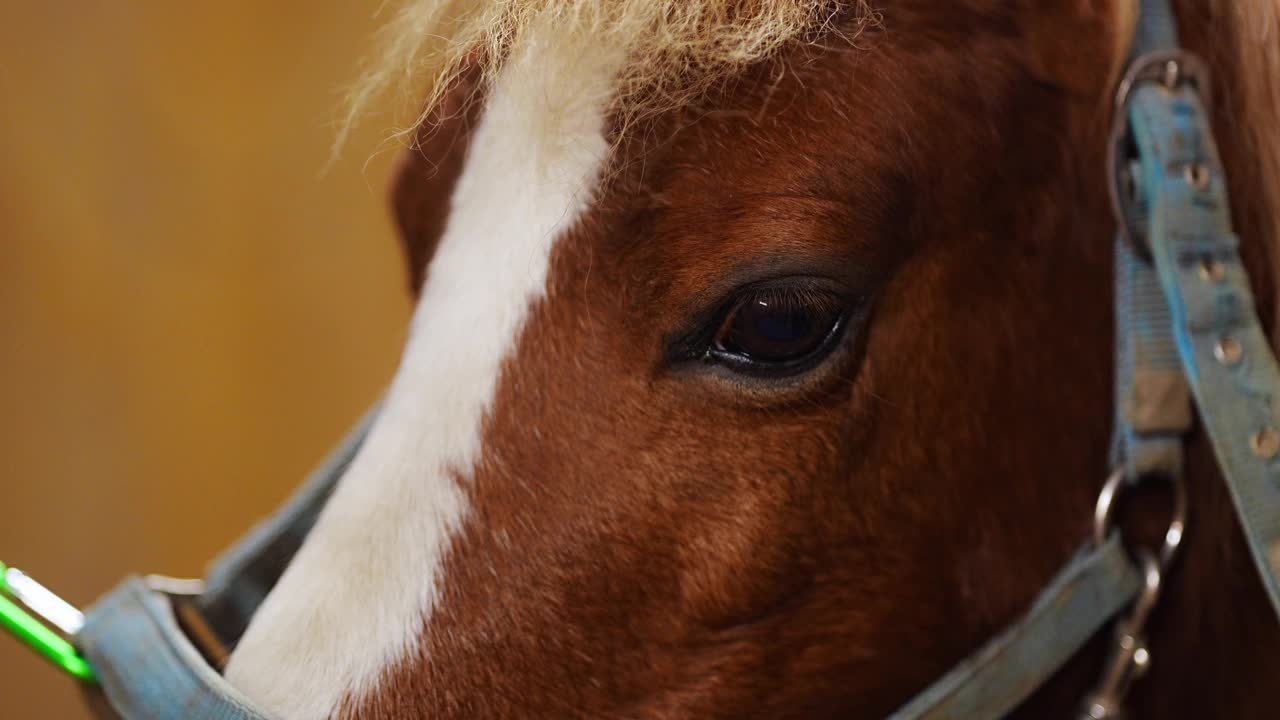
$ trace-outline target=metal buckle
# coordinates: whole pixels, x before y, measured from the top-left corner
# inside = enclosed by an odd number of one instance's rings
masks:
[[[1102,677],[1094,691],[1087,696],[1080,716],[1081,720],[1114,720],[1123,717],[1123,703],[1133,681],[1145,673],[1151,661],[1144,632],[1147,620],[1158,599],[1163,579],[1175,557],[1184,537],[1187,518],[1187,497],[1181,476],[1168,477],[1174,501],[1173,513],[1158,553],[1146,548],[1140,548],[1135,552],[1142,571],[1143,589],[1126,616],[1117,622],[1112,650]],[[1107,479],[1098,497],[1094,518],[1094,542],[1101,544],[1116,530],[1111,523],[1115,502],[1122,488],[1135,486],[1145,477],[1128,484],[1123,470],[1117,469]]]
[[[1168,92],[1186,84],[1192,84],[1200,94],[1207,108],[1212,102],[1211,78],[1207,65],[1195,54],[1180,49],[1150,53],[1139,57],[1132,62],[1117,87],[1109,140],[1107,145],[1108,195],[1121,237],[1142,258],[1149,261],[1151,257],[1149,248],[1130,231],[1125,207],[1137,194],[1137,187],[1128,167],[1130,157],[1123,150],[1129,135],[1128,105],[1133,92],[1141,82],[1159,82]]]
[[[82,613],[21,571],[0,563],[0,625],[21,641],[61,669],[80,680],[88,682],[97,682],[92,668],[69,641],[83,627],[84,619]],[[24,610],[22,606],[26,607],[33,615]]]

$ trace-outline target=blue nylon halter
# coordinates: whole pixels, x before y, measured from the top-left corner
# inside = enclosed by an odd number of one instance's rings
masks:
[[[1232,231],[1224,177],[1199,89],[1187,83],[1171,88],[1143,79],[1131,90],[1127,124],[1138,151],[1131,168],[1136,198],[1126,204],[1124,236],[1116,242],[1116,408],[1113,462],[1131,483],[1153,472],[1181,479],[1183,438],[1191,427],[1190,398],[1194,400],[1222,469],[1264,586],[1280,614],[1280,439],[1273,396],[1280,392],[1280,371],[1260,327]],[[1084,547],[1045,588],[1025,616],[894,713],[893,720],[930,720],[1003,717],[1023,702],[1104,625],[1133,601],[1141,586],[1140,575],[1117,535]],[[170,597],[147,580],[132,576],[90,609],[77,643],[96,671],[110,704],[126,719],[171,720],[269,720],[209,666],[178,624]],[[368,431],[372,411],[290,500],[212,566],[204,591],[192,600],[224,637],[237,637],[299,546]],[[1168,0],[1143,0],[1132,58],[1179,47]]]

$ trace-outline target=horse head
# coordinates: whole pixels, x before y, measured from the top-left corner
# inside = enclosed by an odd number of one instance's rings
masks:
[[[1112,94],[1134,20],[1123,1],[853,3],[581,0],[454,3],[412,2],[394,26],[390,59],[429,68],[427,108],[391,189],[417,303],[402,361],[371,431],[310,535],[232,652],[226,678],[263,707],[284,717],[883,717],[1019,615],[1086,536],[1107,463],[1112,404],[1111,247],[1115,226],[1103,179]],[[1206,444],[1196,441],[1187,461],[1198,526],[1154,623],[1155,666],[1134,697],[1142,716],[1249,716],[1254,691],[1280,673],[1280,647]],[[1271,5],[1179,2],[1185,44],[1209,59],[1222,88],[1216,108],[1244,249],[1262,298],[1274,297],[1267,262],[1276,233],[1263,201],[1278,185],[1275,137],[1259,145],[1268,101],[1256,33],[1280,31]],[[1033,718],[1074,712],[1104,649],[1096,642],[1025,707]],[[421,49],[432,35],[445,38],[444,49]]]

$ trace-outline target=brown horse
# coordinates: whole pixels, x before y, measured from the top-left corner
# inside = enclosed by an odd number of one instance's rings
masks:
[[[402,363],[371,433],[308,539],[234,649],[225,676],[249,698],[283,718],[678,717],[884,717],[1019,615],[1089,533],[1093,503],[1106,472],[1111,414],[1111,217],[1103,162],[1113,93],[1134,23],[1130,0],[884,0],[874,5],[794,0],[424,0],[409,5],[392,28],[390,51],[358,98],[404,68],[429,89],[426,112],[392,189],[418,305]],[[1280,630],[1266,605],[1207,444],[1197,436],[1187,463],[1194,526],[1150,628],[1153,666],[1132,695],[1133,717],[1273,717],[1280,697]],[[1268,328],[1277,297],[1272,269],[1280,192],[1280,6],[1271,0],[1186,0],[1176,3],[1184,44],[1208,60],[1218,85],[1213,110],[1245,254]],[[1025,717],[1071,717],[1100,670],[1105,638],[1098,638],[1020,710]]]

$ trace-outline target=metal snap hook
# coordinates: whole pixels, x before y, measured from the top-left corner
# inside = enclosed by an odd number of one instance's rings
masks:
[[[1187,518],[1187,500],[1185,487],[1181,475],[1159,475],[1167,481],[1173,494],[1174,506],[1159,552],[1141,546],[1132,551],[1141,570],[1143,583],[1141,591],[1125,617],[1116,623],[1115,638],[1106,668],[1095,690],[1087,696],[1079,720],[1118,720],[1123,717],[1123,703],[1133,681],[1145,674],[1151,662],[1151,656],[1146,644],[1145,625],[1159,598],[1163,577],[1174,559],[1184,537]],[[1113,513],[1117,498],[1123,489],[1154,479],[1156,474],[1144,475],[1129,481],[1123,468],[1117,468],[1108,476],[1097,498],[1094,516],[1094,541],[1101,545],[1114,532]]]
[[[1118,622],[1115,629],[1115,639],[1106,669],[1095,691],[1087,696],[1080,716],[1081,720],[1116,720],[1123,717],[1123,703],[1134,681],[1147,672],[1151,662],[1151,656],[1146,644],[1145,625],[1158,600],[1163,579],[1160,561],[1148,549],[1137,552],[1142,571],[1143,586],[1128,615]]]

